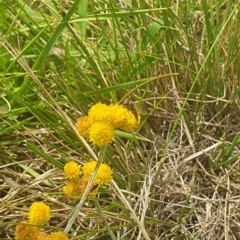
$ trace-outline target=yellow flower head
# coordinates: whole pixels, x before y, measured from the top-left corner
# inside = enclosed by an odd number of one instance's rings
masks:
[[[123,122],[122,120],[122,123],[119,128],[124,131],[128,132],[132,132],[133,131],[138,127],[139,127],[140,123],[140,115],[137,115],[137,119],[136,117],[131,111],[127,111],[125,114],[125,118]]]
[[[104,185],[108,185],[111,180],[112,180],[112,176],[113,172],[111,168],[106,164],[101,164],[96,175],[93,183],[96,185],[98,184],[99,186]],[[92,161],[85,163],[83,166],[83,173],[84,177],[89,178],[92,174],[94,170],[97,163],[96,161]]]
[[[90,141],[94,142],[92,143],[100,147],[103,146],[107,145],[107,144],[111,143],[114,136],[114,131],[112,126],[108,124],[101,122],[96,122],[91,126],[89,134],[90,134]]]
[[[114,128],[115,129],[119,128],[119,127],[123,121],[125,121],[127,109],[122,105],[114,104],[110,105],[109,108],[111,113],[110,116],[110,121]]]
[[[131,131],[135,130],[139,125],[140,123],[140,115],[136,116],[124,106],[122,105],[114,104],[109,106],[111,114],[110,117],[110,121],[114,129],[119,129],[130,132]]]
[[[35,233],[32,237],[31,240],[47,240],[47,234],[44,232],[39,232]]]
[[[22,221],[24,222],[19,223],[17,226],[14,234],[16,239],[19,240],[32,240],[33,235],[39,231],[38,228],[31,225],[28,225],[30,224],[26,221]]]
[[[84,192],[90,179],[90,177],[82,177],[79,182],[78,187],[78,193],[80,197]],[[88,197],[92,197],[95,196],[98,192],[99,188],[99,184],[93,184],[91,188],[89,194],[88,192]]]
[[[78,179],[78,178],[81,173],[80,165],[77,163],[73,161],[69,161],[71,162],[66,163],[64,167],[64,171],[66,178],[70,179],[71,180]]]
[[[107,104],[98,103],[91,107],[91,108],[88,113],[89,118],[92,123],[98,122],[102,122],[109,123],[109,106],[105,105]]]
[[[78,132],[80,135],[88,140],[89,138],[89,129],[91,125],[89,117],[81,117],[83,118],[79,118],[76,123],[76,128]]]
[[[80,197],[84,192],[88,183],[88,179],[87,179],[83,177],[78,181],[77,186],[77,192]]]
[[[68,181],[64,187],[63,188],[63,192],[68,196],[66,197],[73,198],[77,198],[81,197],[85,190],[89,180],[90,179],[86,177],[82,177],[82,178],[76,181]],[[95,183],[89,193],[89,196],[95,196],[98,192],[99,187]]]
[[[63,192],[70,198],[72,198],[76,196],[77,194],[77,189],[79,180],[71,180],[73,181],[68,181],[64,187],[63,188]]]
[[[47,240],[69,240],[69,239],[65,233],[60,231],[58,232],[54,232],[50,234],[47,238]]]
[[[42,202],[35,202],[30,206],[28,215],[29,219],[29,221],[31,224],[42,225],[47,224],[50,219],[50,207],[45,204]]]

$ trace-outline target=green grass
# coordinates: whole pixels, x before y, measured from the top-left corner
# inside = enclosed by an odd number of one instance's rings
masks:
[[[27,208],[35,201],[43,201],[51,206],[52,218],[46,230],[64,230],[75,239],[239,239],[239,208],[238,204],[239,188],[239,99],[240,95],[239,42],[239,3],[235,1],[175,1],[126,1],[87,1],[83,0],[67,1],[10,1],[2,0],[0,6],[0,164],[1,186],[0,190],[2,219],[0,230],[0,239],[12,239],[16,225],[24,219]],[[104,150],[83,141],[76,132],[74,125],[78,118],[87,114],[89,108],[96,103],[122,103],[129,98],[141,114],[141,125],[133,135],[118,131],[113,143]],[[61,192],[65,181],[62,171],[64,164],[73,159],[82,164],[99,155],[102,161],[110,165],[114,171],[114,179],[110,186],[102,189],[96,198],[89,200],[70,200]],[[72,226],[68,225],[73,210],[78,204],[81,214],[76,215]]]

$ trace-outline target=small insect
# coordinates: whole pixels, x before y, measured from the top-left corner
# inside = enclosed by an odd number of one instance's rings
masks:
[[[91,189],[90,192],[94,192],[94,190],[96,190],[99,186],[99,184],[94,184]]]
[[[158,112],[154,110],[153,112],[151,111],[146,110],[146,109],[141,102],[135,104],[135,103],[128,99],[125,99],[123,103],[123,105],[135,115],[135,116],[137,120],[140,115],[142,119],[148,118],[147,119],[148,124],[149,122],[150,127],[153,131],[156,134],[160,134],[160,133],[164,127],[164,122],[168,121],[169,123],[172,119],[172,117],[167,113],[155,113]]]
[[[125,106],[128,110],[132,112],[137,120],[138,120],[139,116],[140,115],[139,110],[136,106],[134,102],[129,100],[130,99],[125,99],[123,102],[123,106]]]

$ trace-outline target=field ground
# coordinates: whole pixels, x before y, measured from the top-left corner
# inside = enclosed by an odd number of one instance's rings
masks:
[[[51,207],[51,218],[49,224],[42,229],[48,233],[54,231],[65,231],[70,239],[90,239],[211,240],[240,240],[240,145],[240,106],[240,50],[240,5],[238,1],[208,0],[187,1],[154,0],[88,1],[84,0],[66,1],[45,0],[41,1],[0,0],[0,184],[0,239],[14,239],[14,232],[17,224],[25,219],[28,208],[33,202],[42,201]],[[90,142],[84,142],[75,129],[77,119],[88,114],[88,110],[98,102],[108,104],[117,103],[126,105],[136,114],[141,115],[141,123],[135,133],[115,132],[114,142],[101,149]],[[110,185],[99,189],[98,195],[84,201],[71,227],[67,229],[74,208],[80,200],[67,198],[62,190],[66,180],[63,173],[64,164],[72,160],[84,164],[96,156],[111,167],[114,172]]]

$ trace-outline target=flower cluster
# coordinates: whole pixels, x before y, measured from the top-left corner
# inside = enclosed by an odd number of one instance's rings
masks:
[[[118,129],[129,132],[133,131],[139,126],[140,122],[140,115],[136,116],[130,111],[122,105],[116,104],[107,105],[100,103],[98,103],[91,107],[88,113],[88,116],[83,117],[78,119],[76,123],[76,127],[79,134],[94,144],[99,146],[103,146],[111,143],[114,136],[114,130]]]
[[[48,234],[40,230],[41,226],[48,223],[50,219],[50,207],[44,203],[42,202],[34,202],[30,207],[28,213],[28,221],[23,221],[18,224],[15,231],[15,239],[18,240],[68,240],[68,239],[67,235],[63,232],[54,232],[50,234]]]
[[[70,198],[78,198],[82,195],[85,190],[88,183],[97,163],[97,162],[93,160],[91,161],[86,163],[81,167],[80,165],[73,161],[71,161],[65,164],[64,168],[64,172],[65,176],[68,180],[63,188],[63,192]],[[98,192],[98,191],[101,186],[108,185],[112,178],[113,171],[112,170],[107,164],[101,164],[97,172],[92,184],[90,194],[89,192],[89,197],[91,197],[95,196]]]

